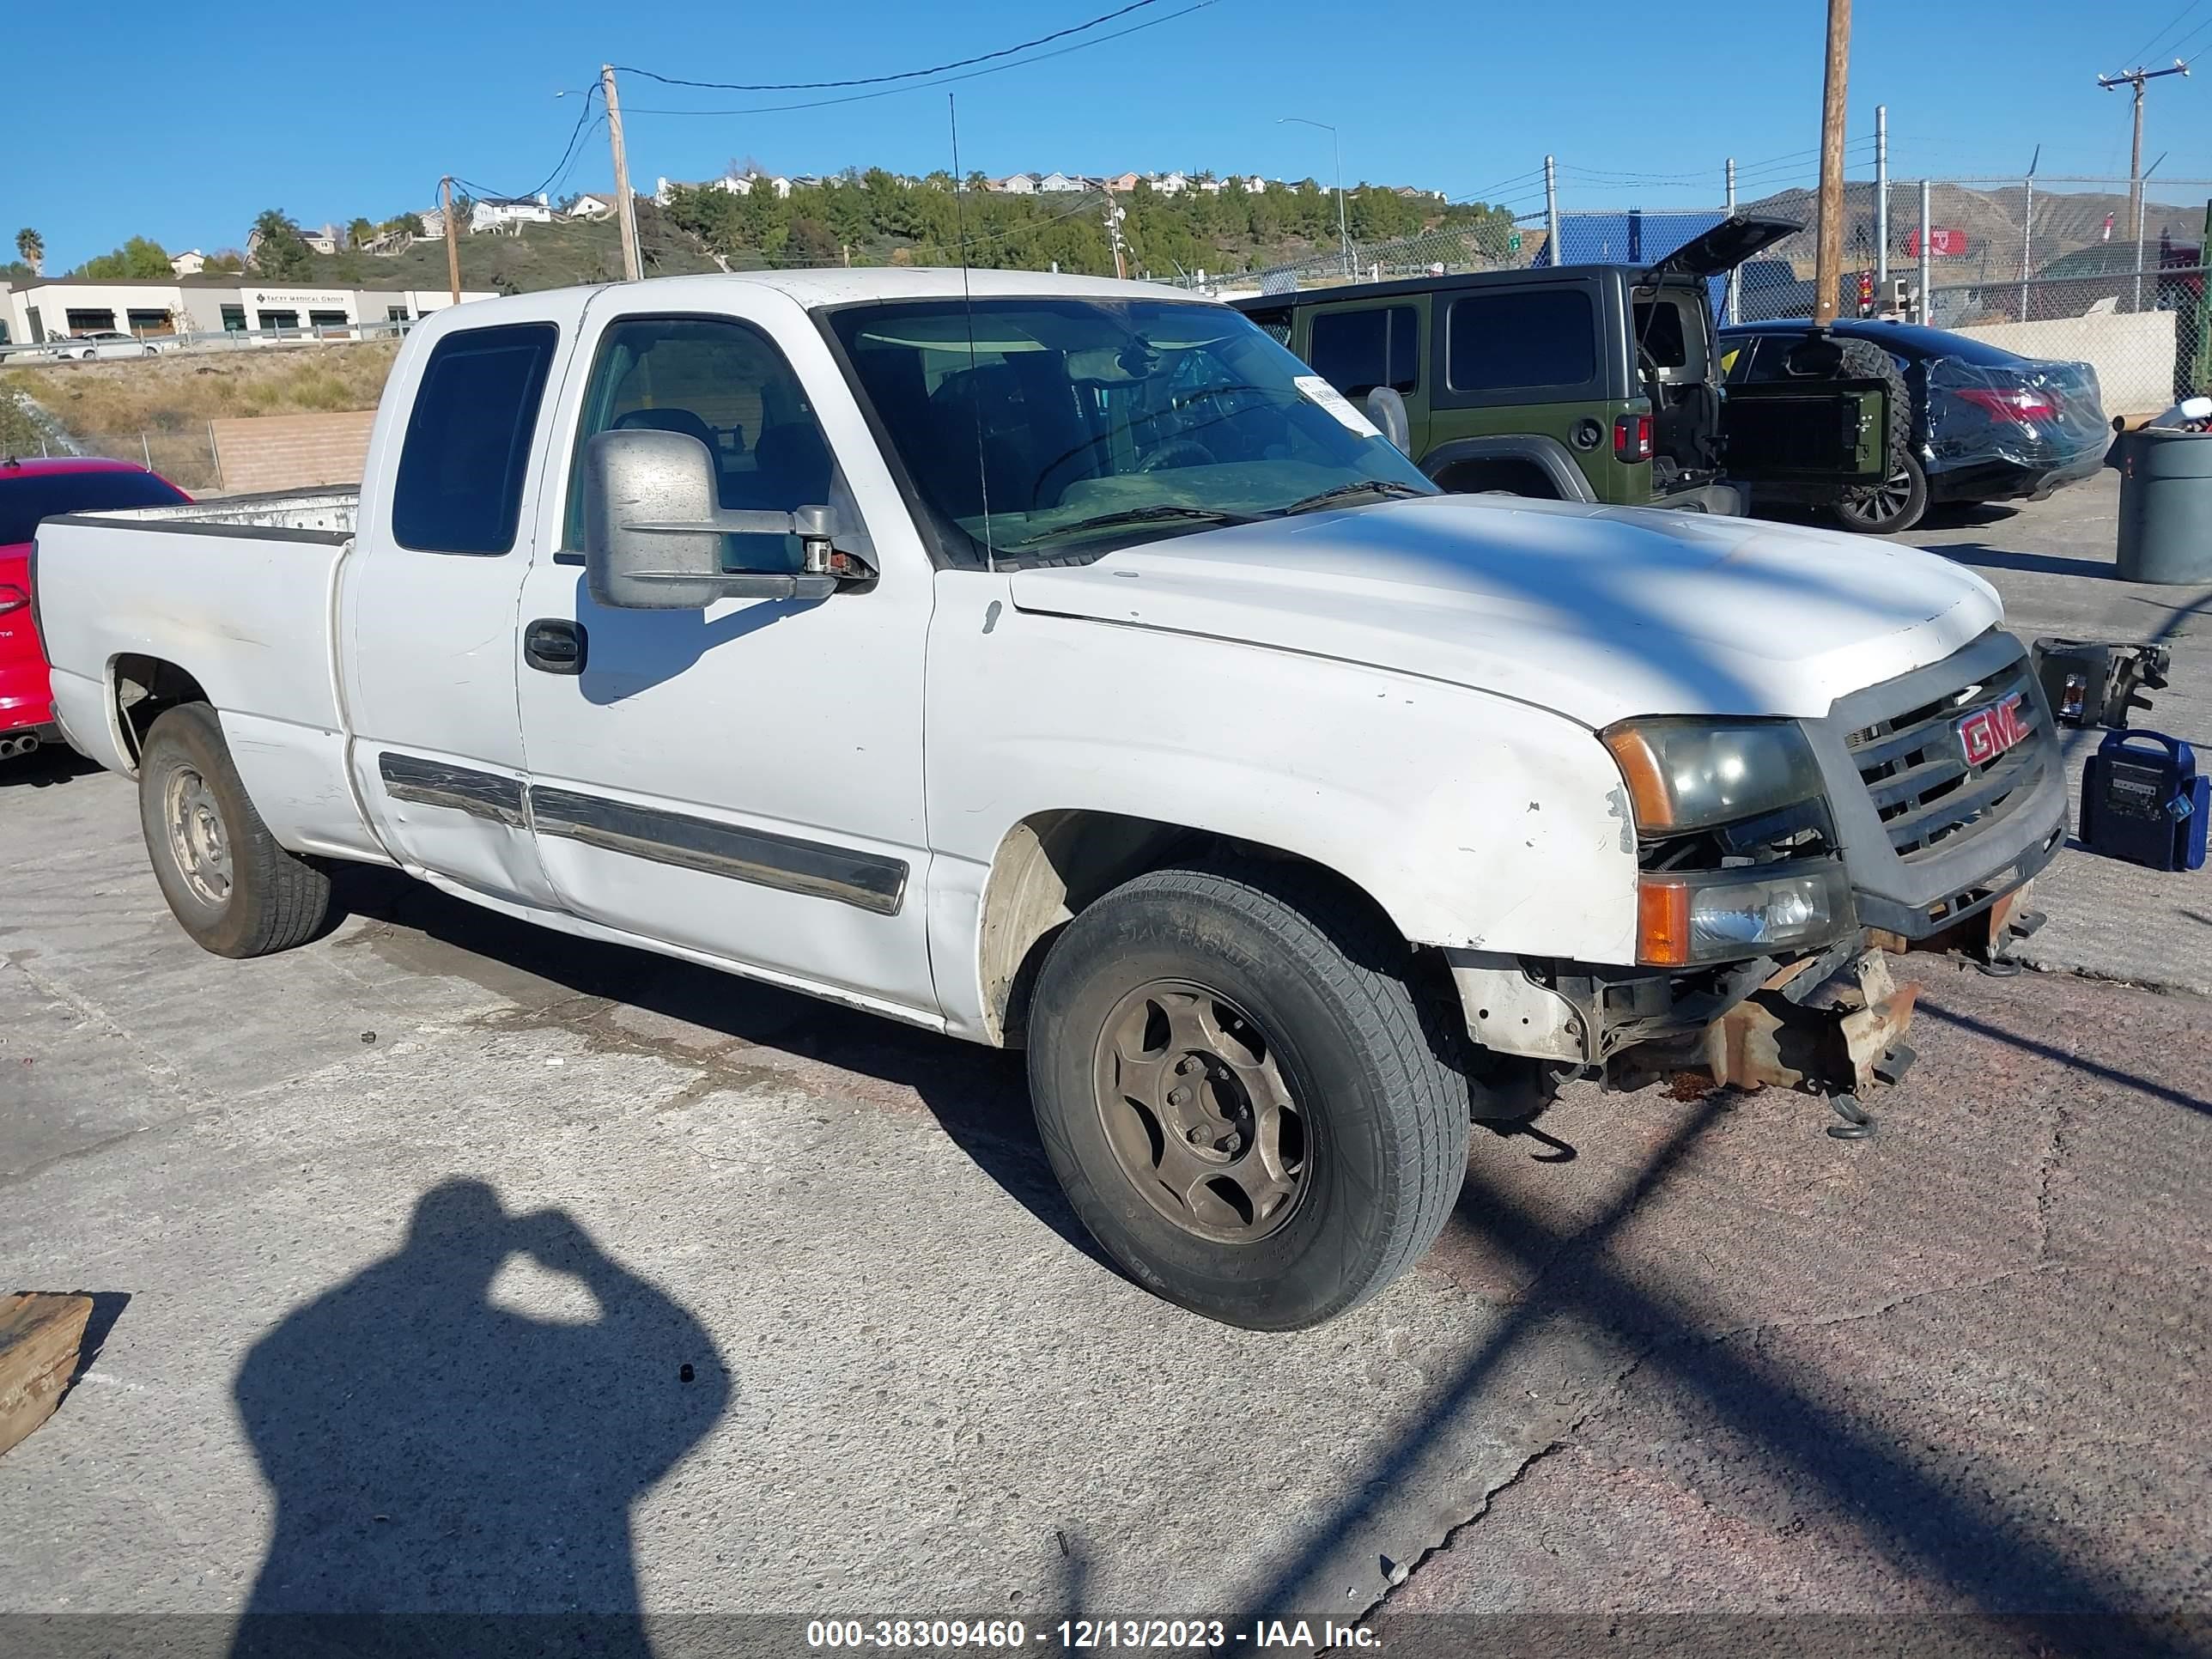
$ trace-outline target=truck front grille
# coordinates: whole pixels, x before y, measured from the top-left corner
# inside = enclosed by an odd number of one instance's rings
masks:
[[[2022,656],[1990,676],[1849,732],[1844,744],[1898,858],[1907,864],[1984,833],[2029,797],[2055,757],[2055,746],[2033,691],[2027,659]],[[1961,720],[2018,696],[2018,720],[2026,733],[2011,746],[1979,764],[1972,761],[1959,730]]]

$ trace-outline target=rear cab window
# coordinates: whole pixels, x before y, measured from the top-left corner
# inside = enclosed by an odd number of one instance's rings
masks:
[[[415,393],[395,482],[392,522],[396,542],[411,550],[481,556],[505,555],[514,546],[538,413],[558,341],[558,327],[549,322],[458,330],[434,346]]]
[[[1563,285],[1464,293],[1454,298],[1446,310],[1444,356],[1447,389],[1458,393],[1518,392],[1542,388],[1579,389],[1596,379],[1599,365],[1595,307],[1586,287]]]

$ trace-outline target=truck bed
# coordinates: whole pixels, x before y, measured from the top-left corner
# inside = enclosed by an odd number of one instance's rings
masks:
[[[136,744],[118,713],[118,684],[145,660],[172,665],[198,684],[220,714],[232,755],[252,798],[278,839],[292,848],[358,856],[373,850],[349,789],[333,639],[337,577],[351,541],[358,492],[324,489],[54,518],[39,528],[33,576],[58,715],[70,740],[103,766],[133,772]]]

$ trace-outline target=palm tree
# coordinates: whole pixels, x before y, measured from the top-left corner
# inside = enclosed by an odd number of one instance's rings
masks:
[[[31,267],[34,275],[42,275],[44,248],[42,235],[33,228],[27,227],[18,231],[15,237],[15,246],[20,257]]]

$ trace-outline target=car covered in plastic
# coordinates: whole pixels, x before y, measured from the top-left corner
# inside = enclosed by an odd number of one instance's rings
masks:
[[[1909,389],[1912,426],[1904,462],[1883,484],[1850,493],[1833,510],[1847,529],[1893,534],[1915,527],[1932,505],[2041,498],[2100,469],[2111,437],[2094,368],[2085,363],[2032,359],[1960,333],[1883,319],[1838,319],[1825,331],[1837,338],[1875,342],[1890,355]],[[1721,331],[1723,374],[1731,388],[1787,380],[1795,348],[1820,330],[1800,319],[1740,325]]]

